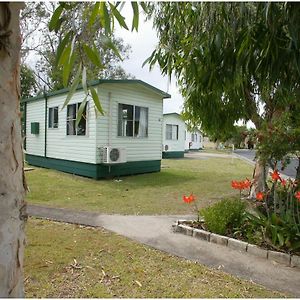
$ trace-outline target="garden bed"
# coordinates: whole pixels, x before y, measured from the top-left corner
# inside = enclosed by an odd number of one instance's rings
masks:
[[[226,246],[232,249],[248,253],[256,256],[262,258],[268,259],[287,266],[300,268],[300,256],[296,255],[292,255],[287,253],[275,251],[270,249],[259,247],[256,245],[230,237],[217,234],[211,232],[207,230],[204,221],[198,221],[179,220],[174,224],[172,226],[174,232],[184,234],[196,238],[221,245]]]

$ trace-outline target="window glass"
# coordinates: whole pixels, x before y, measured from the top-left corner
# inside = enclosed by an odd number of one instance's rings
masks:
[[[78,124],[77,129],[77,135],[85,135],[86,133],[86,104],[85,107],[83,111],[82,116]],[[80,104],[79,102],[77,105],[77,111],[79,110]]]
[[[78,103],[74,104],[71,104],[67,106],[67,135],[86,135],[86,124],[87,116],[86,112],[87,106],[86,104],[85,107],[83,111],[82,116],[76,128],[76,118],[78,110],[81,104],[82,103]]]
[[[178,140],[178,125],[166,124],[166,139],[169,140]]]
[[[172,125],[168,124],[166,124],[166,139],[168,140],[172,140]]]
[[[148,137],[148,108],[124,104],[119,104],[118,109],[118,136],[127,136],[144,137]]]
[[[58,107],[52,107],[48,109],[48,128],[58,128]]]
[[[137,106],[135,106],[135,113],[134,132],[136,137],[147,137],[148,135],[148,108],[141,107]]]

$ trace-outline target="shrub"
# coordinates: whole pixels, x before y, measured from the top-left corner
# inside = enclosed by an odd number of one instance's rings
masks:
[[[225,199],[209,207],[200,210],[200,215],[203,216],[208,230],[215,233],[224,235],[227,232],[231,232],[234,228],[238,228],[241,225],[245,211],[246,206],[241,200],[229,199]]]

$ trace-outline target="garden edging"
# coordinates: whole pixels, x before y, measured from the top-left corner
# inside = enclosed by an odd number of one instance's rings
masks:
[[[226,246],[232,249],[246,252],[252,255],[274,261],[281,264],[291,267],[295,267],[300,268],[300,256],[296,255],[292,255],[285,253],[269,250],[264,249],[252,244],[232,238],[231,238],[200,229],[197,229],[181,223],[188,221],[186,220],[179,220],[174,224],[172,225],[173,231],[177,233],[182,233],[189,236],[203,240],[221,245]]]

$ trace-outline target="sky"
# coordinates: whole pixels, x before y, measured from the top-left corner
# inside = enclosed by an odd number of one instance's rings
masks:
[[[152,27],[152,22],[150,21],[144,22],[144,18],[142,12],[140,11],[139,28],[138,32],[128,31],[117,26],[116,29],[116,36],[123,38],[124,42],[128,44],[133,48],[129,59],[124,61],[121,65],[127,72],[132,74],[138,79],[142,80],[170,94],[172,98],[168,99],[165,99],[163,107],[165,113],[175,112],[180,113],[182,109],[183,99],[176,84],[175,78],[173,77],[170,82],[167,76],[162,76],[159,67],[155,66],[150,72],[148,64],[142,67],[143,62],[150,56],[158,43],[158,38],[156,32]],[[127,27],[131,28],[132,16],[132,9],[130,3],[126,3],[122,11],[122,15],[126,18]]]

